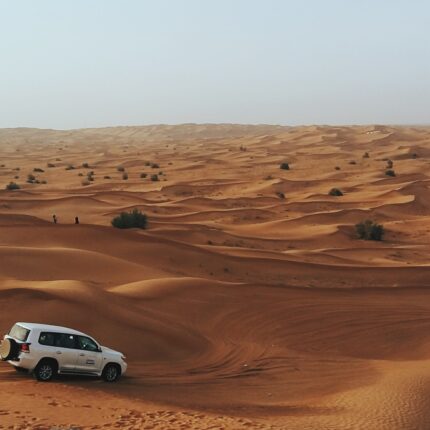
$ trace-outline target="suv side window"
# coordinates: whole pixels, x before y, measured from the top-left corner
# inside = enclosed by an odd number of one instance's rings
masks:
[[[54,346],[55,337],[55,333],[45,332],[41,332],[39,338],[39,344],[49,346]]]
[[[63,348],[75,349],[79,349],[77,347],[76,337],[75,335],[60,333],[55,333],[54,344],[55,346]]]
[[[78,340],[78,345],[79,349],[90,351],[98,351],[99,349],[98,345],[91,339],[85,336],[77,336]]]

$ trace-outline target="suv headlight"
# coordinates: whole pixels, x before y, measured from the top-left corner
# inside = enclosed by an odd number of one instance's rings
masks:
[[[121,354],[121,358],[124,362],[126,360],[126,356],[122,355]]]

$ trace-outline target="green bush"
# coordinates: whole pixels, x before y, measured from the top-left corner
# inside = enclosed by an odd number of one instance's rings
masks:
[[[389,169],[387,170],[386,170],[385,174],[386,176],[395,177],[396,175],[394,171],[394,170]]]
[[[359,223],[355,226],[357,234],[360,239],[378,241],[382,240],[384,233],[384,229],[382,225],[376,223],[371,220],[366,220]]]
[[[147,224],[147,216],[137,209],[135,209],[131,212],[123,212],[117,216],[112,219],[111,223],[113,227],[122,229],[133,228],[138,228],[145,229]]]
[[[343,195],[342,191],[337,188],[333,188],[329,191],[329,195],[334,196],[343,196]]]
[[[20,189],[20,187],[17,183],[13,182],[11,182],[7,185],[6,186],[6,190],[11,190],[11,191]]]
[[[159,181],[158,175],[157,174],[153,174],[152,176],[151,174],[151,181]]]
[[[290,168],[288,163],[287,162],[283,162],[282,164],[281,162],[280,169],[285,170],[289,170]]]

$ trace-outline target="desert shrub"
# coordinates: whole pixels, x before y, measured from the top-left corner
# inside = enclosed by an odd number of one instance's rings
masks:
[[[384,229],[382,225],[376,223],[371,220],[366,220],[359,223],[355,226],[357,234],[359,239],[381,241],[384,234]]]
[[[47,167],[49,168],[53,168],[56,166],[52,163],[47,163]]]
[[[124,180],[128,180],[128,173],[124,172],[122,175],[122,179]]]
[[[73,170],[76,168],[72,165],[70,164],[64,169],[67,170]]]
[[[395,177],[396,175],[394,171],[394,170],[389,169],[385,171],[385,174],[386,176]]]
[[[335,170],[340,170],[342,169],[338,166],[335,166]]]
[[[147,177],[147,173],[141,173],[140,176],[140,178],[146,178]]]
[[[112,219],[111,223],[114,227],[122,229],[131,228],[139,228],[143,229],[146,228],[147,222],[147,216],[137,209],[135,209],[131,212],[123,212],[118,215]]]
[[[45,171],[43,169],[39,168],[34,168],[33,170],[34,172],[38,172],[42,173]]]
[[[276,195],[281,199],[285,199],[285,194],[282,192],[278,191],[277,193],[276,191]]]
[[[82,177],[83,176],[84,176],[82,172],[81,172],[77,174],[79,175],[78,176]]]
[[[83,169],[84,168],[90,168],[89,163],[85,162],[82,164]]]
[[[151,162],[147,161],[146,163],[145,161],[145,166],[150,166],[151,164]]]
[[[162,176],[163,175],[163,171],[159,171],[159,173],[158,174]]]
[[[10,182],[7,186],[6,184],[6,190],[10,190],[11,191],[20,189],[20,186],[18,184],[14,182]]]
[[[392,169],[393,167],[393,161],[389,159],[387,161],[387,169]]]
[[[15,178],[13,179],[19,179],[19,176],[17,175],[13,177]]]
[[[126,169],[122,166],[118,166],[117,169],[118,172],[124,172],[125,170]]]
[[[337,188],[332,188],[329,192],[328,194],[332,196],[343,196],[343,195],[342,191]]]
[[[12,170],[16,171],[20,171],[20,167],[17,167]]]
[[[369,158],[370,157],[368,152],[366,152],[363,154],[363,158]]]
[[[151,168],[159,168],[159,164],[155,163],[152,163],[151,166]]]
[[[159,181],[158,175],[157,174],[153,174],[152,176],[151,174],[151,181]]]
[[[47,181],[46,180],[42,180],[41,183],[42,184],[47,184]]]
[[[348,162],[350,163],[348,164],[352,165],[356,165],[356,161],[354,160],[352,160]]]
[[[30,183],[34,183],[36,181],[36,177],[32,174],[28,174],[27,177],[27,182]]]
[[[281,163],[280,168],[280,169],[284,170],[288,170],[290,169],[289,164],[290,163],[285,162]]]
[[[107,175],[103,177],[105,178],[103,179],[111,179],[111,177]]]

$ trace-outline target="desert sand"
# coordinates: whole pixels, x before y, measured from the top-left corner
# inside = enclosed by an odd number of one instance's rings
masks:
[[[430,128],[379,126],[328,127],[320,126],[296,127],[186,124],[178,126],[121,127],[64,131],[29,129],[2,129],[0,133],[0,331],[5,334],[17,320],[64,325],[89,333],[103,344],[122,351],[128,357],[129,371],[116,385],[94,379],[62,377],[47,385],[14,371],[7,363],[0,363],[0,429],[80,428],[85,429],[304,429],[414,430],[430,428],[430,271]],[[118,230],[109,225],[115,214],[136,208],[148,215],[147,230]],[[382,242],[358,240],[354,224],[369,218],[383,224],[386,232]],[[387,160],[393,160],[394,177],[385,175]],[[4,187],[13,180],[22,188],[11,192]],[[329,196],[332,187],[340,188],[344,196]],[[94,181],[85,184],[88,171],[94,171]],[[40,183],[26,183],[28,173]],[[290,170],[279,169],[282,162],[289,162]],[[123,167],[129,178],[125,180],[117,167]],[[80,225],[74,225],[74,216],[79,216]]]

